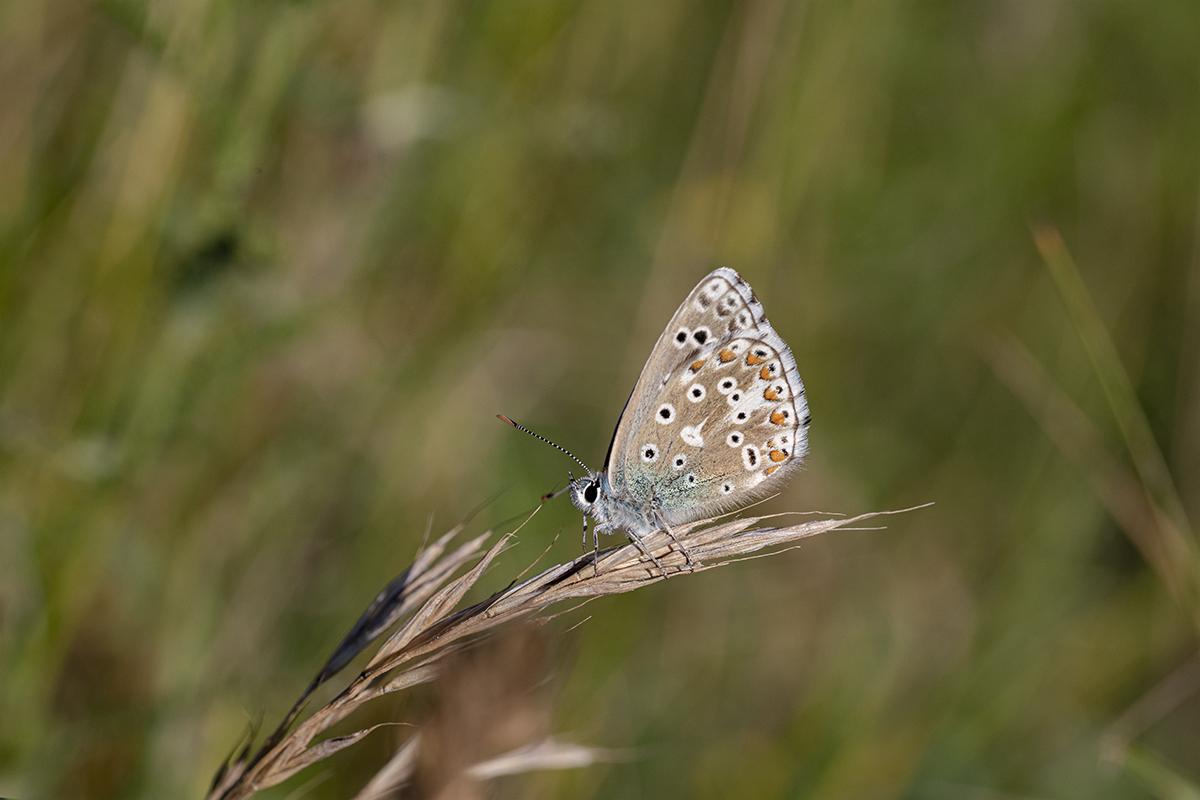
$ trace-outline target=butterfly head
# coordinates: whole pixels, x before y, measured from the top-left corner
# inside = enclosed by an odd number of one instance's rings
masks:
[[[545,495],[543,501],[559,495],[564,491],[569,491],[573,504],[587,515],[595,517],[599,521],[604,522],[608,518],[604,512],[610,493],[604,470],[592,471],[581,461],[567,450],[542,436],[516,423],[503,415],[497,414],[498,418],[515,428],[523,431],[556,448],[571,457],[586,470],[587,474],[577,479],[572,476],[566,489]]]
[[[599,504],[608,497],[607,483],[603,472],[590,472],[589,474],[573,480],[570,484],[570,495],[572,503],[587,515],[597,516],[596,511]]]

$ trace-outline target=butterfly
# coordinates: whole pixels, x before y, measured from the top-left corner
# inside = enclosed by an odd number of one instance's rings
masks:
[[[671,527],[738,508],[782,487],[807,454],[809,417],[805,391],[789,347],[771,325],[750,285],[730,268],[719,268],[702,279],[678,308],[655,345],[619,419],[602,469],[588,472],[567,485],[572,503],[585,513],[585,543],[587,516],[593,519],[593,542],[598,551],[598,534],[623,531],[666,576],[661,564],[645,546],[644,538],[663,529],[680,548],[690,566],[696,565]],[[502,416],[507,423],[532,433]]]

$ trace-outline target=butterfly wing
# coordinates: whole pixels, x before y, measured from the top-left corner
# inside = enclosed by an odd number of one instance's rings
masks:
[[[605,470],[613,495],[642,510],[652,530],[652,514],[672,525],[747,503],[782,486],[806,456],[809,416],[803,387],[790,349],[770,324],[749,285],[732,269],[720,268],[706,276],[683,302],[658,340],[634,388],[615,432]]]

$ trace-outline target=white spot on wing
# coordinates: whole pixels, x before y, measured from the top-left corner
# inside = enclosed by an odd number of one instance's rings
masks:
[[[682,440],[687,444],[694,447],[702,447],[705,442],[701,433],[701,429],[707,420],[695,426],[685,426],[682,430],[680,435]]]

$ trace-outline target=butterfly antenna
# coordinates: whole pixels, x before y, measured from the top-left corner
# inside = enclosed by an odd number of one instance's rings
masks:
[[[522,426],[501,414],[497,414],[498,418],[515,428],[524,432],[554,447],[567,455],[579,464],[590,473],[591,471],[585,464],[566,449],[546,438]]]

